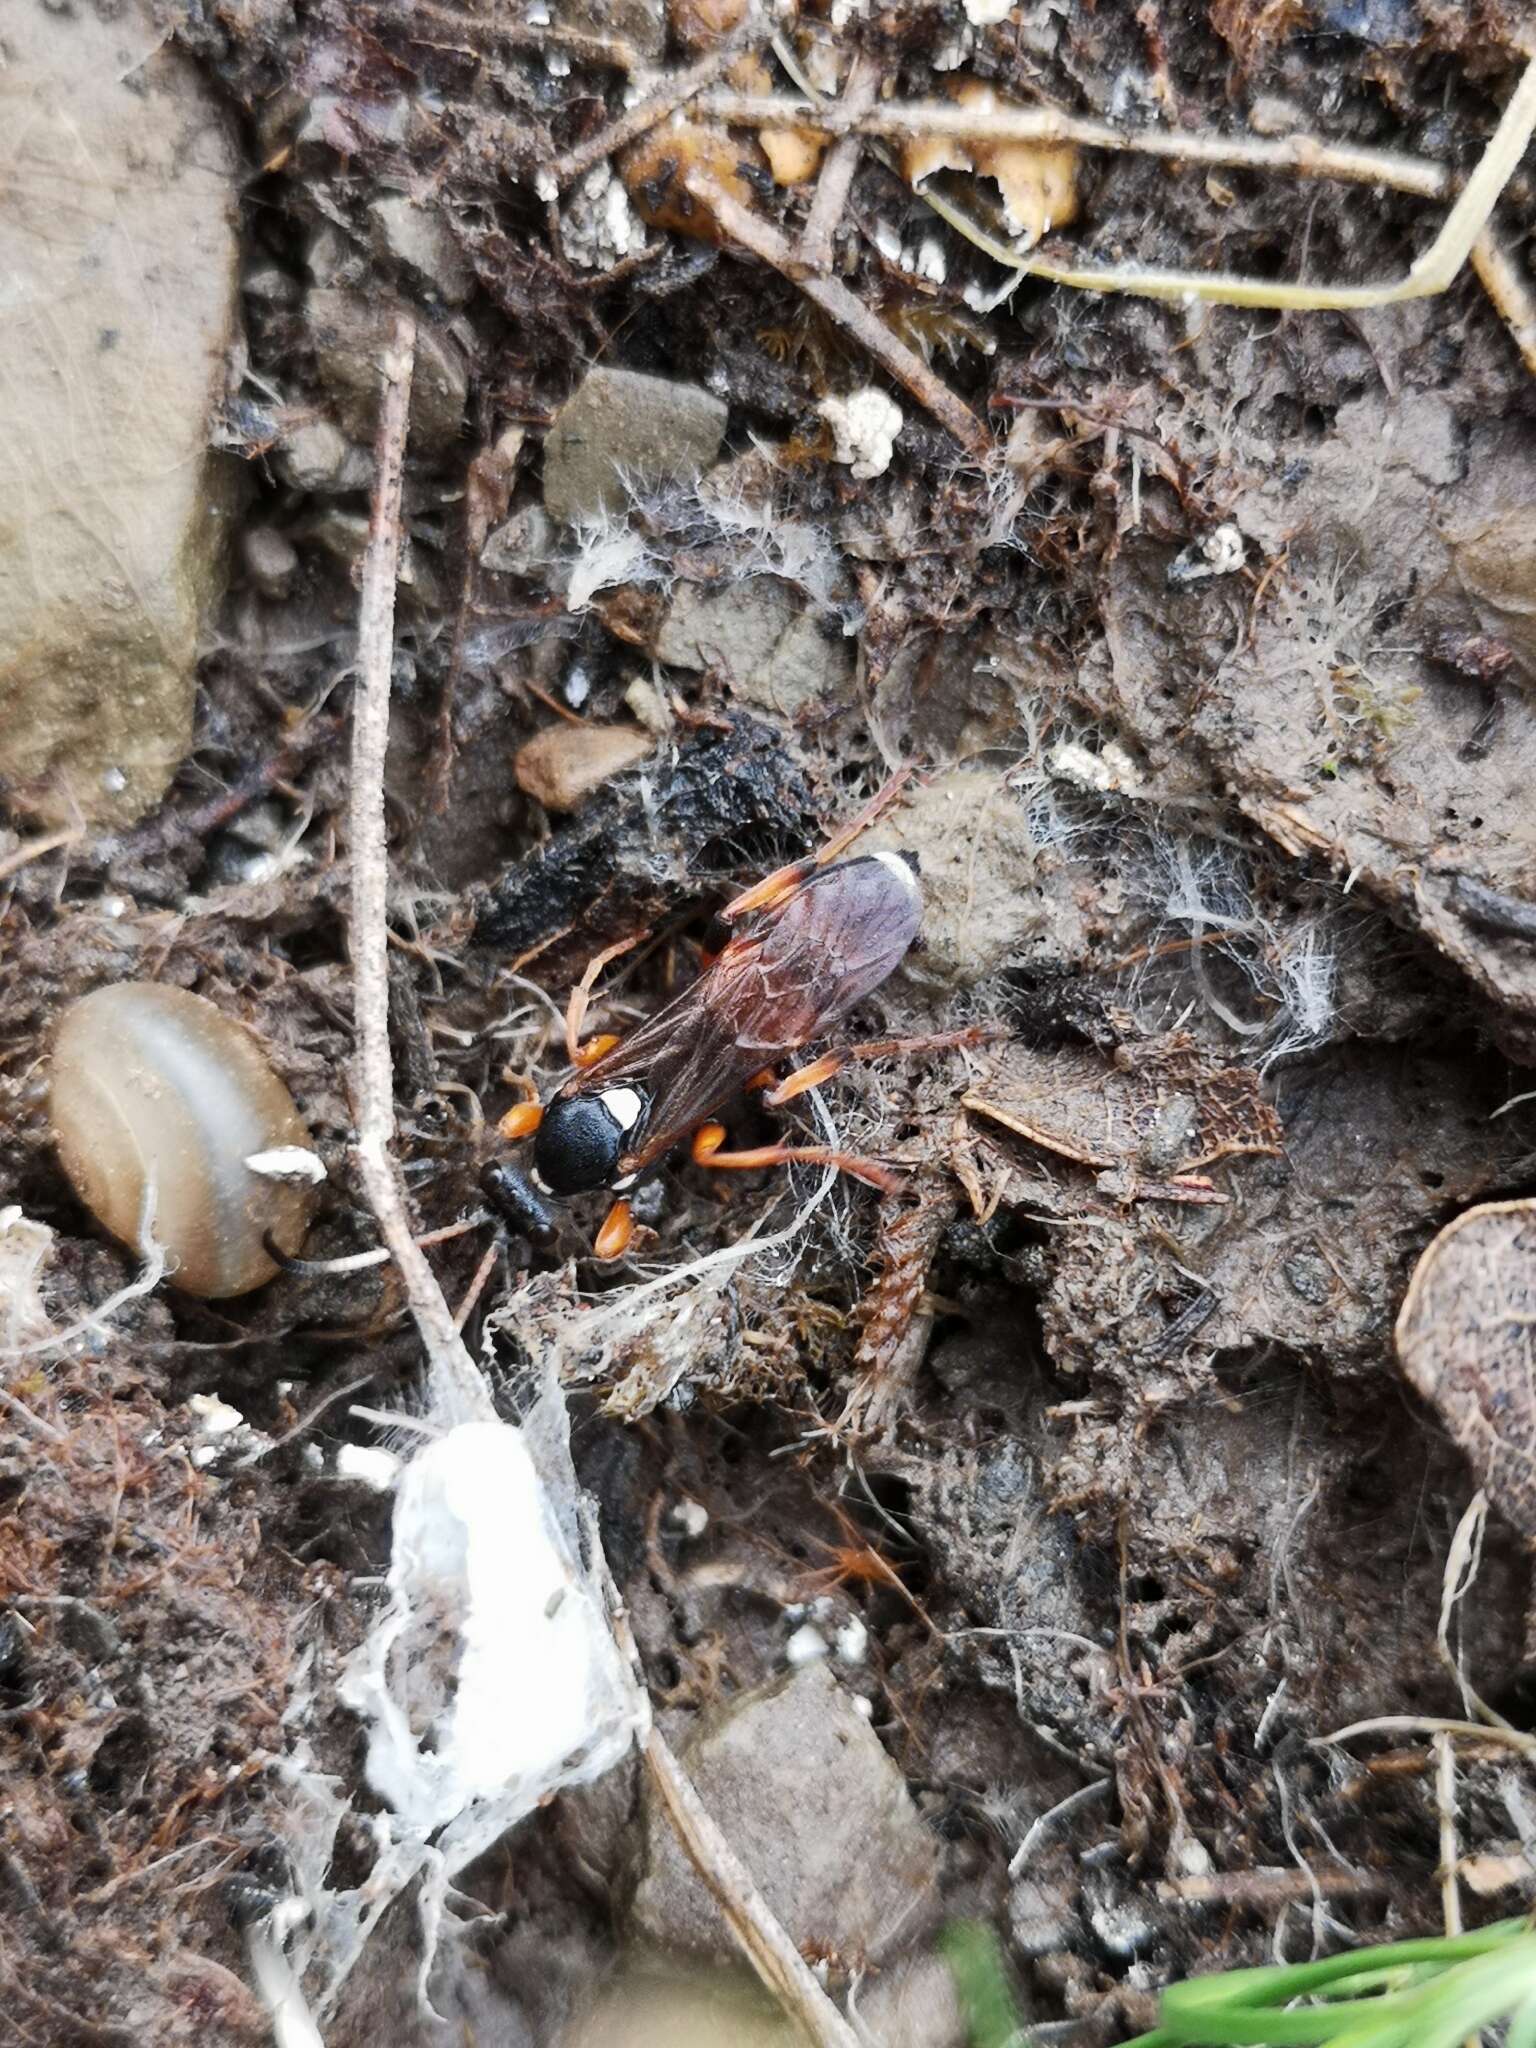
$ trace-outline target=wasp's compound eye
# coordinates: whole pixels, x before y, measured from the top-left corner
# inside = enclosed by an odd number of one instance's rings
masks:
[[[550,1103],[539,1126],[534,1145],[534,1167],[539,1178],[552,1194],[563,1197],[604,1187],[616,1172],[625,1133],[602,1097],[577,1095]]]

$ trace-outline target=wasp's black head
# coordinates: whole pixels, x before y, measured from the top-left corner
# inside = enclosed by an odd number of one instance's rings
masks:
[[[638,1111],[639,1097],[631,1090],[616,1090],[604,1095],[581,1094],[555,1099],[545,1111],[534,1142],[534,1165],[537,1176],[554,1196],[568,1196],[604,1187],[613,1180],[625,1141],[637,1118],[624,1123],[608,1096],[618,1097],[617,1108],[626,1111],[633,1100]]]

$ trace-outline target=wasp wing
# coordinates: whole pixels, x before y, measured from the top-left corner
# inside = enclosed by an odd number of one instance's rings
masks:
[[[588,1093],[633,1084],[651,1104],[639,1144],[620,1163],[624,1175],[643,1171],[726,1104],[760,1069],[808,1044],[887,978],[915,938],[921,910],[914,881],[877,856],[836,864],[809,880],[783,907],[733,939],[700,978],[562,1091]]]

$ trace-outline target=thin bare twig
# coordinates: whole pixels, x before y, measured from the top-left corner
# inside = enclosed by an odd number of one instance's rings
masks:
[[[859,2036],[838,2011],[763,1898],[751,1876],[725,1838],[662,1735],[653,1727],[641,1750],[654,1785],[679,1840],[761,1980],[807,2038],[819,2048],[860,2048]]]
[[[1028,1829],[1008,1865],[1008,1878],[1015,1879],[1026,1869],[1039,1845],[1063,1821],[1106,1796],[1112,1788],[1112,1779],[1105,1777],[1091,1782],[1068,1795],[1045,1812],[1037,1816]]]
[[[1309,1903],[1320,1895],[1325,1898],[1369,1897],[1392,1893],[1395,1881],[1388,1873],[1347,1870],[1317,1871],[1308,1866],[1302,1870],[1268,1867],[1175,1878],[1157,1883],[1158,1898],[1181,1904],[1239,1906],[1264,1913],[1297,1901]]]
[[[804,127],[835,136],[854,134],[900,141],[936,135],[988,143],[1070,144],[1122,153],[1143,153],[1190,163],[1292,171],[1298,174],[1389,187],[1428,198],[1445,197],[1451,186],[1446,167],[1404,153],[1356,148],[1298,134],[1274,139],[1163,129],[1127,130],[1048,108],[999,107],[985,112],[950,102],[883,103],[858,113],[846,100],[809,100],[780,95],[721,93],[700,100],[698,111],[703,118],[755,127]]]
[[[920,195],[941,216],[1019,278],[1027,274],[1071,289],[1299,310],[1371,308],[1444,290],[1468,260],[1510,330],[1528,368],[1536,373],[1536,298],[1488,224],[1492,208],[1536,128],[1536,58],[1522,76],[1486,148],[1432,243],[1402,278],[1365,285],[1335,285],[1178,271],[1135,265],[1079,266],[1014,252],[996,242],[931,188]],[[1108,151],[1147,154],[1188,163],[1235,166],[1381,186],[1429,199],[1449,197],[1456,181],[1447,167],[1399,152],[1355,148],[1304,135],[1265,138],[1155,129],[1128,131],[1047,108],[999,107],[984,111],[944,102],[886,103],[856,114],[847,103],[773,95],[714,94],[699,100],[701,116],[761,127],[798,125],[841,137],[853,133],[899,141],[933,135],[990,143],[1069,143]]]
[[[825,158],[800,241],[800,256],[811,271],[825,274],[831,267],[834,231],[841,220],[863,148],[863,137],[855,130],[837,137]],[[873,105],[880,76],[876,62],[864,52],[853,60],[841,105],[850,116],[863,113]]]
[[[809,275],[803,259],[784,235],[740,203],[702,172],[693,172],[684,181],[687,190],[702,204],[730,240],[776,269],[841,326],[978,460],[991,452],[992,441],[980,419],[853,293],[835,278]]]
[[[1027,274],[1074,288],[1173,299],[1195,298],[1211,303],[1306,310],[1362,310],[1440,293],[1454,280],[1486,227],[1493,208],[1536,128],[1536,62],[1533,58],[1512,95],[1489,142],[1433,240],[1402,277],[1363,285],[1279,281],[1128,266],[1101,267],[1054,264],[1032,254],[1021,259],[1020,268]]]
[[[548,201],[595,164],[636,140],[721,77],[743,54],[766,40],[767,28],[759,24],[758,30],[719,48],[686,69],[664,77],[658,87],[595,134],[536,171],[535,184],[539,197]]]
[[[483,40],[509,47],[530,49],[541,53],[550,49],[561,50],[586,62],[605,65],[629,74],[648,69],[648,62],[634,46],[622,38],[570,28],[551,22],[535,23],[519,19],[504,8],[496,8],[484,18],[431,0],[373,0],[372,14],[401,21],[412,31],[424,25],[463,36],[470,41]]]
[[[416,335],[414,317],[401,312],[383,351],[381,396],[369,536],[362,568],[350,788],[351,945],[356,1035],[353,1075],[359,1171],[384,1238],[393,1254],[428,1358],[436,1405],[454,1420],[495,1419],[489,1394],[457,1331],[435,1275],[415,1239],[393,1156],[393,1076],[388,1034],[387,856],[383,772],[388,735],[396,584],[400,555],[403,472]]]
[[[1433,1745],[1436,1761],[1436,1801],[1439,1841],[1439,1879],[1441,1888],[1444,1931],[1449,1938],[1464,1931],[1457,1878],[1459,1857],[1456,1822],[1456,1769],[1454,1745],[1449,1735],[1442,1731],[1433,1736]]]

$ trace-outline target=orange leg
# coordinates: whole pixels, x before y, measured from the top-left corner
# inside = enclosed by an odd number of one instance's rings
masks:
[[[749,1088],[765,1087],[764,1105],[775,1108],[834,1077],[850,1059],[869,1059],[979,1045],[993,1035],[986,1027],[973,1026],[953,1031],[867,1042],[828,1053],[796,1070],[775,1085],[769,1069],[749,1082]]]
[[[571,1063],[578,1066],[591,1066],[618,1042],[617,1036],[607,1035],[584,1048],[579,1041],[592,989],[598,976],[607,964],[635,946],[644,934],[637,934],[601,951],[590,961],[581,979],[572,990],[568,1002],[565,1024],[566,1049]]]
[[[633,1235],[634,1223],[629,1203],[621,1199],[612,1205],[594,1241],[594,1254],[600,1261],[610,1261],[619,1258],[627,1248]]]
[[[792,1072],[775,1086],[769,1075],[767,1090],[763,1098],[765,1107],[778,1107],[835,1076],[850,1055],[841,1051],[828,1053]]]
[[[799,1162],[832,1166],[884,1193],[894,1192],[901,1184],[898,1176],[877,1162],[824,1147],[799,1147],[774,1144],[735,1152],[721,1151],[727,1133],[719,1123],[706,1123],[696,1132],[691,1152],[696,1163],[717,1169],[742,1170]]]
[[[890,779],[870,803],[852,820],[829,839],[815,856],[788,865],[768,876],[728,904],[719,915],[730,922],[756,910],[776,908],[791,895],[820,867],[834,860],[893,803],[911,776],[911,769],[903,769]]]
[[[583,1069],[593,1067],[608,1054],[620,1042],[618,1034],[603,1033],[579,1045],[572,1054],[573,1064]]]
[[[498,1121],[497,1129],[501,1137],[509,1141],[517,1141],[534,1133],[538,1128],[543,1116],[542,1106],[536,1101],[525,1101],[512,1106]]]

